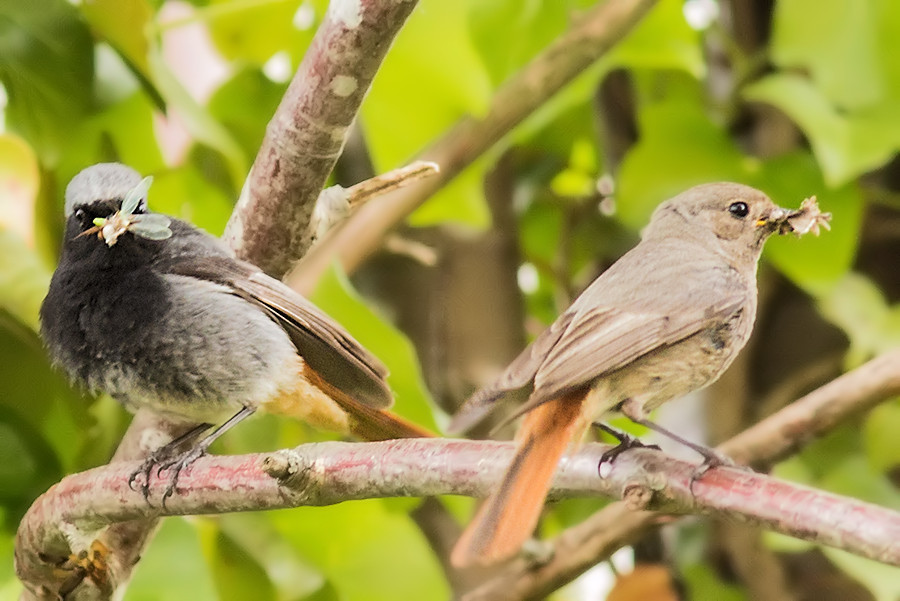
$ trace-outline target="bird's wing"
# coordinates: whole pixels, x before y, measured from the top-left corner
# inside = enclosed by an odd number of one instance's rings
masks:
[[[544,359],[563,334],[571,314],[562,314],[550,327],[545,330],[515,359],[507,367],[495,381],[474,393],[456,413],[447,429],[448,433],[460,433],[465,432],[477,424],[493,410],[495,401],[508,392],[523,388],[534,379]]]
[[[545,357],[534,377],[534,391],[526,404],[517,414],[586,385],[595,379],[622,367],[654,351],[677,343],[693,335],[721,324],[741,309],[746,299],[743,293],[737,292],[716,299],[702,305],[689,305],[659,313],[648,311],[634,311],[602,305],[588,306],[577,313],[563,334]]]
[[[163,267],[167,272],[206,280],[224,285],[243,298],[259,307],[284,328],[306,363],[330,384],[371,407],[384,408],[392,404],[392,396],[385,379],[388,372],[385,366],[337,323],[310,302],[281,282],[268,276],[251,264],[226,256],[217,254],[198,256],[182,255],[168,261]]]

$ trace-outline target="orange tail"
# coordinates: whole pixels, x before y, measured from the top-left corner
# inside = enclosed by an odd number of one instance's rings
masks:
[[[587,424],[582,418],[585,395],[581,393],[565,396],[538,406],[527,414],[517,435],[518,445],[517,451],[499,486],[483,504],[458,541],[451,556],[453,566],[462,567],[474,564],[488,564],[506,559],[514,555],[531,535],[537,523],[559,461],[571,443],[580,439]]]
[[[374,441],[404,438],[435,437],[432,432],[389,411],[371,407],[356,400],[322,379],[318,377],[313,383],[334,401],[348,415],[350,434],[362,440],[369,441]],[[310,379],[310,373],[305,376]]]

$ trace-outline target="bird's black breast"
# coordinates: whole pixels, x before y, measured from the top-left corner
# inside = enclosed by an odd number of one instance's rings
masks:
[[[133,236],[124,236],[111,248],[94,236],[76,237],[80,229],[69,224],[62,256],[41,309],[41,333],[52,359],[68,372],[70,376],[91,387],[96,385],[97,375],[112,363],[133,364],[138,361],[150,328],[141,327],[153,323],[169,309],[163,279],[151,271],[150,265],[161,241],[138,240]]]

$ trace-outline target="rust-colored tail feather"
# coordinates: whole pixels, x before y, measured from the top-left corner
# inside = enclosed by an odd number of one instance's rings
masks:
[[[571,443],[581,438],[587,423],[582,417],[585,394],[581,392],[544,403],[527,414],[517,435],[518,445],[516,453],[499,486],[483,504],[458,541],[451,556],[453,566],[462,567],[474,564],[487,564],[511,558],[531,535],[537,523],[559,461]]]
[[[357,438],[367,441],[376,441],[403,438],[435,437],[434,433],[396,414],[386,410],[373,408],[353,398],[321,378],[313,376],[311,370],[306,373],[305,377],[312,380],[314,384],[341,407],[349,416],[350,433]]]

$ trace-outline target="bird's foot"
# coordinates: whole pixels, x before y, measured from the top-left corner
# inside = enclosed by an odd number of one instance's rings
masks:
[[[619,444],[604,452],[601,457],[598,467],[599,472],[604,464],[612,464],[618,456],[628,450],[635,448],[647,448],[661,450],[658,445],[643,443],[637,438],[623,431],[618,430],[600,422],[595,422],[593,426],[609,434],[619,441]]]
[[[201,434],[210,428],[210,424],[201,424],[192,428],[175,439],[152,452],[128,478],[128,487],[135,491],[137,480],[141,481],[139,489],[145,501],[150,505],[150,477],[156,467],[157,477],[161,470],[179,461],[182,457],[191,453],[196,447],[180,452],[186,444],[194,443]],[[167,487],[167,496],[171,496],[171,490]],[[170,482],[170,487],[174,491],[174,482]]]

